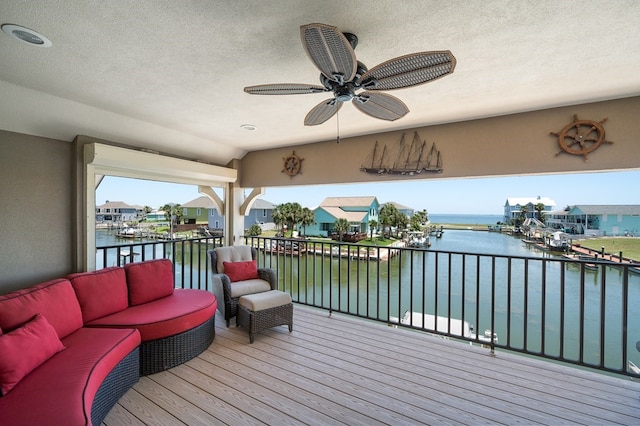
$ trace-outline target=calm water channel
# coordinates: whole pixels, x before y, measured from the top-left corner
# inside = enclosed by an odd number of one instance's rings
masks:
[[[624,297],[622,269],[614,267],[594,271],[561,263],[560,257],[524,244],[519,238],[493,232],[457,230],[446,230],[442,238],[431,237],[432,247],[428,250],[407,250],[388,261],[368,262],[328,255],[305,255],[297,256],[263,253],[259,263],[273,268],[277,271],[281,285],[300,302],[385,321],[391,316],[399,317],[407,310],[466,320],[481,332],[491,327],[498,335],[500,344],[513,348],[597,364],[601,363],[610,368],[621,368],[623,340],[627,340],[627,358],[640,365],[640,355],[635,348],[635,342],[640,339],[640,276],[629,273],[627,299],[627,331],[623,330]],[[206,277],[206,272],[195,273],[188,267],[191,257],[181,251],[177,256],[177,275],[188,275],[187,282],[197,276]],[[133,243],[128,240],[119,240],[108,231],[97,231],[97,246]],[[156,248],[159,258],[162,251],[172,249],[168,246]],[[115,264],[115,254],[110,256],[107,265]],[[502,256],[526,257],[535,259],[510,259]],[[200,248],[201,256],[205,255],[205,248]],[[582,275],[585,286],[580,285]],[[584,343],[580,354],[580,341]]]

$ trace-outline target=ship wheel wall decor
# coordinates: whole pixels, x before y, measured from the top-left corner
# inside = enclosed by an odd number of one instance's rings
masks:
[[[294,150],[289,156],[283,158],[283,168],[281,172],[286,174],[291,177],[292,177],[300,173],[301,169],[302,162],[304,159],[296,155]]]
[[[582,155],[585,162],[589,162],[588,154],[599,148],[603,143],[610,144],[614,143],[606,140],[604,128],[602,124],[607,121],[607,117],[598,122],[590,120],[580,120],[575,113],[573,116],[574,120],[557,133],[553,132],[549,134],[556,136],[561,149],[563,149],[555,155],[558,156],[563,152],[575,155]]]

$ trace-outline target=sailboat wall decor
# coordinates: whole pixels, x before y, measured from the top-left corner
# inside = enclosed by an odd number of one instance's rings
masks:
[[[440,173],[443,171],[442,158],[440,151],[436,149],[435,141],[428,151],[426,147],[426,141],[422,141],[416,131],[412,141],[409,145],[404,142],[405,134],[403,133],[399,144],[395,150],[388,149],[386,144],[381,149],[377,141],[362,165],[360,170],[367,173],[380,175],[384,174],[395,175],[404,175],[411,176],[423,173]]]

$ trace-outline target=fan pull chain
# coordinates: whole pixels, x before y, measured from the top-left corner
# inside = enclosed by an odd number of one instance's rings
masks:
[[[339,126],[339,112],[340,111],[336,112],[337,132],[337,136],[336,143],[338,144],[340,143]]]

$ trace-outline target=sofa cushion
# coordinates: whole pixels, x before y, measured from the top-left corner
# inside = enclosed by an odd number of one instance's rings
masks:
[[[111,267],[95,271],[72,274],[67,277],[70,281],[74,289],[81,308],[83,322],[86,323],[98,318],[126,309],[128,306],[128,294],[125,271],[120,267]]]
[[[129,303],[133,306],[138,305],[171,295],[174,290],[174,284],[173,267],[171,261],[167,259],[156,259],[147,261],[125,264],[126,277],[129,294]]]
[[[260,279],[253,279],[235,283],[231,286],[231,291],[230,298],[237,298],[248,294],[264,292],[272,290],[271,285],[267,281]]]
[[[31,372],[10,392],[0,400],[0,423],[4,424],[3,419],[11,419],[10,426],[35,425],[91,425],[91,412],[96,392],[107,376],[119,362],[140,345],[140,335],[136,329],[99,329],[83,327],[61,340],[66,348]]]
[[[63,345],[54,329],[42,314],[37,314],[33,319],[21,327],[0,337],[0,396],[5,395],[10,391],[28,374],[54,355],[64,349]]]
[[[56,331],[59,338],[63,338],[82,327],[82,315],[76,295],[70,282],[65,279],[58,279],[42,283],[26,289],[20,290],[0,296],[0,328],[6,333],[19,327],[32,319],[36,314],[41,313]]]
[[[211,293],[203,290],[189,289],[178,289],[170,296],[140,305],[133,306],[123,311],[98,319],[86,324],[89,327],[105,327],[136,328],[140,331],[142,342],[160,339],[181,333],[202,324],[213,316],[217,308],[217,302],[215,296]]]
[[[214,249],[216,253],[217,258],[216,267],[218,273],[225,273],[224,262],[232,262],[247,261],[252,260],[251,246],[232,246],[218,247]]]
[[[257,265],[255,259],[250,261],[234,262],[223,262],[225,273],[229,278],[231,282],[235,282],[258,278]]]

